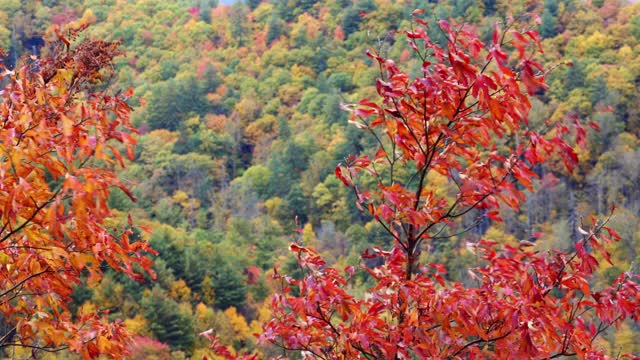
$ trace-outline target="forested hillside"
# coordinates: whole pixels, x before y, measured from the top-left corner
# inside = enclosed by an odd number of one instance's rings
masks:
[[[134,202],[123,192],[114,190],[108,201],[123,224],[130,213],[137,223],[152,230],[135,229],[135,236],[148,241],[159,254],[153,259],[157,279],[138,282],[109,271],[97,286],[78,286],[73,295],[72,310],[87,304],[109,311],[109,317],[122,319],[137,338],[130,350],[132,359],[201,359],[208,351],[208,340],[196,334],[211,328],[220,336],[220,342],[238,351],[258,351],[267,356],[280,354],[276,348],[258,347],[254,335],[271,316],[271,296],[281,285],[272,279],[275,263],[284,274],[299,275],[301,270],[287,248],[292,240],[319,250],[325,259],[340,268],[365,262],[359,255],[372,246],[390,247],[394,240],[368,213],[357,210],[356,197],[334,174],[334,168],[351,154],[375,153],[376,140],[349,122],[349,105],[365,98],[376,98],[376,79],[382,70],[365,53],[369,48],[418,73],[420,64],[398,30],[411,28],[411,11],[426,6],[427,18],[463,21],[473,24],[484,40],[490,39],[494,23],[524,12],[539,13],[544,65],[550,68],[547,90],[537,90],[529,121],[542,127],[547,119],[577,119],[588,126],[586,145],[574,145],[581,161],[572,173],[565,168],[560,157],[534,169],[538,176],[520,211],[503,209],[501,222],[485,220],[464,233],[430,243],[423,257],[446,266],[448,279],[469,282],[467,269],[480,261],[464,244],[486,238],[507,245],[530,239],[540,251],[570,248],[582,237],[578,229],[595,215],[606,215],[614,204],[616,209],[610,224],[623,238],[612,249],[614,265],[601,267],[594,281],[609,284],[623,272],[640,272],[640,4],[617,0],[546,0],[538,2],[491,0],[446,0],[437,2],[377,0],[250,0],[222,6],[215,0],[104,0],[36,1],[0,0],[0,47],[6,50],[5,64],[11,68],[23,56],[47,54],[43,39],[55,37],[54,27],[91,23],[84,36],[120,42],[124,54],[116,59],[113,76],[103,82],[123,91],[132,88],[133,123],[140,131],[133,161],[129,159],[118,175],[139,201]],[[640,328],[630,322],[606,332],[600,342],[613,356],[620,351],[640,354]],[[362,293],[373,281],[366,271],[357,271],[353,289]],[[434,28],[431,38],[444,43],[445,35]],[[427,180],[433,183],[447,180],[434,175]]]

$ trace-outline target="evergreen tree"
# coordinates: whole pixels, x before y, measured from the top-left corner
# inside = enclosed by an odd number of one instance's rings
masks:
[[[483,0],[484,8],[484,15],[487,16],[493,15],[496,11],[497,0]]]
[[[242,46],[245,44],[247,32],[247,13],[248,15],[247,7],[241,2],[234,2],[229,13],[229,17],[231,37],[237,46]]]
[[[608,95],[608,89],[606,81],[603,76],[598,76],[593,82],[590,88],[591,89],[590,94],[591,94],[590,99],[592,104],[596,104],[601,101],[606,99]]]
[[[260,4],[261,2],[261,0],[245,0],[247,6],[252,10],[256,9]]]
[[[308,164],[308,157],[304,148],[294,141],[288,141],[284,143],[274,144],[273,150],[273,154],[269,163],[269,168],[273,175],[270,182],[271,184],[270,188],[272,193],[279,196],[285,196],[291,189],[293,184],[297,183],[300,177],[300,173],[306,169]]]
[[[308,220],[308,200],[299,184],[294,184],[291,188],[285,199],[286,199],[288,205],[289,215],[289,222],[293,222],[293,221],[297,215],[299,224],[305,224]]]
[[[551,14],[552,16],[557,17],[559,8],[558,5],[558,0],[545,0],[544,5],[545,10],[548,10]]]
[[[215,307],[221,309],[226,309],[232,306],[239,308],[243,306],[246,299],[246,289],[245,280],[241,273],[240,269],[235,268],[231,263],[231,259],[217,263],[211,271],[213,272],[213,288],[215,292]]]
[[[544,38],[549,38],[553,37],[557,35],[557,20],[548,9],[545,9],[542,14],[540,28],[540,35]]]
[[[267,44],[269,44],[275,40],[279,39],[282,34],[283,36],[284,30],[286,25],[282,19],[277,16],[275,12],[274,13],[269,21],[266,39]]]
[[[218,0],[200,0],[199,3],[199,15],[201,20],[207,23],[211,23],[211,10],[216,7],[218,6]]]
[[[177,130],[183,120],[187,119],[192,114],[204,115],[208,112],[209,108],[206,98],[206,91],[195,76],[189,76],[184,79],[173,79],[155,84],[152,88],[146,115],[147,122],[152,129],[157,129],[162,128],[170,130]]]
[[[632,17],[629,23],[630,33],[630,34],[638,40],[640,40],[640,15],[635,15],[637,16]]]
[[[585,87],[585,77],[586,75],[584,71],[584,67],[580,61],[573,62],[573,66],[569,67],[567,74],[565,78],[565,87],[567,91],[573,90],[574,89],[581,88]]]
[[[550,38],[556,36],[558,32],[558,22],[557,18],[558,14],[558,0],[545,0],[543,13],[541,18],[540,31],[540,35],[544,38]]]
[[[181,350],[190,353],[195,343],[195,333],[193,323],[193,316],[182,311],[178,303],[168,297],[164,290],[162,290],[158,284],[152,290],[147,292],[142,300],[145,318],[149,321],[149,328],[158,340],[162,342],[170,345],[173,350]]]
[[[168,268],[172,270],[173,274],[178,278],[184,278],[186,267],[185,260],[186,258],[184,249],[176,244],[176,239],[173,239],[166,229],[158,229],[151,237],[150,243],[153,249],[154,249],[159,253],[159,257],[164,260]]]
[[[359,30],[359,25],[362,21],[362,17],[357,9],[351,7],[345,11],[342,21],[341,25],[345,35],[348,37],[351,34]]]
[[[336,93],[331,95],[327,96],[326,100],[324,104],[323,109],[324,118],[328,123],[333,124],[344,124],[348,118],[347,113],[340,108],[340,98]]]

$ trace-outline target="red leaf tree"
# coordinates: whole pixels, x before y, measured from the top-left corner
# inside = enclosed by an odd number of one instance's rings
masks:
[[[519,24],[496,25],[491,43],[482,43],[471,27],[442,21],[430,26],[445,33],[446,45],[440,46],[428,37],[428,24],[418,18],[414,29],[403,33],[422,64],[415,78],[375,52],[367,53],[380,67],[382,75],[376,84],[380,100],[363,100],[354,107],[350,122],[377,139],[379,147],[374,156],[355,156],[336,168],[336,176],[356,193],[358,208],[369,212],[396,242],[391,250],[375,248],[365,253],[364,257],[381,257],[382,265],[365,269],[376,281],[363,297],[355,297],[341,271],[328,266],[314,250],[293,243],[291,247],[306,274],[300,280],[277,274],[283,285],[283,291],[273,297],[274,318],[265,326],[261,339],[285,349],[300,351],[304,358],[337,359],[406,359],[415,358],[448,359],[544,359],[575,355],[581,358],[606,358],[594,341],[606,329],[628,319],[637,321],[640,314],[640,288],[636,274],[624,273],[607,288],[593,288],[588,281],[599,264],[593,254],[596,250],[609,259],[604,245],[619,238],[605,220],[580,231],[584,234],[571,251],[536,252],[534,243],[522,240],[518,246],[499,246],[488,238],[468,245],[483,261],[481,266],[468,271],[476,286],[447,281],[443,265],[424,263],[420,256],[426,245],[441,238],[466,233],[460,218],[499,221],[500,206],[518,209],[537,174],[531,168],[553,157],[560,157],[570,172],[578,159],[567,140],[571,127],[561,123],[546,123],[544,132],[536,132],[528,122],[531,95],[545,87],[545,69],[534,58],[541,50],[538,33]],[[447,178],[447,186],[430,184],[430,175]],[[577,121],[575,133],[582,143],[585,132]]]
[[[140,270],[150,272],[151,261],[143,255],[150,250],[146,243],[131,239],[133,225],[130,220],[125,226],[107,225],[112,214],[106,204],[111,190],[116,187],[133,197],[114,174],[115,165],[123,165],[121,148],[133,157],[134,129],[129,120],[130,109],[123,96],[99,90],[112,69],[112,59],[119,54],[117,43],[86,39],[74,45],[79,29],[64,35],[58,32],[56,41],[49,45],[49,56],[41,59],[33,57],[12,71],[1,67],[3,87],[0,103],[0,321],[0,352],[9,347],[28,347],[34,352],[68,350],[81,353],[84,358],[95,358],[102,354],[121,359],[128,335],[121,323],[108,321],[105,315],[86,307],[71,315],[67,306],[74,288],[85,275],[90,286],[100,280],[104,263],[134,278],[141,278]]]

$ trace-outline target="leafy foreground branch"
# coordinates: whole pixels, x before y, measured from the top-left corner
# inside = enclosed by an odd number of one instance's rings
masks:
[[[132,197],[126,187],[115,177],[115,166],[124,164],[119,150],[125,148],[131,158],[135,141],[131,134],[135,131],[129,120],[130,109],[123,96],[97,91],[110,74],[114,57],[120,54],[117,43],[92,40],[75,41],[81,29],[56,34],[56,39],[47,45],[49,56],[39,59],[32,57],[13,71],[0,67],[3,85],[0,102],[0,322],[0,357],[13,346],[31,349],[34,357],[39,352],[55,352],[67,349],[90,359],[103,355],[115,358],[123,358],[129,336],[121,322],[109,322],[107,315],[88,306],[82,307],[77,314],[71,314],[67,306],[74,288],[85,276],[90,284],[97,284],[106,265],[135,279],[142,279],[141,270],[152,275],[151,262],[144,254],[152,251],[147,244],[132,240],[133,226],[131,221],[121,229],[116,229],[107,202],[111,189],[117,187]]]
[[[275,273],[283,283],[283,291],[273,297],[274,314],[260,338],[283,349],[299,351],[304,358],[335,359],[475,359],[544,359],[571,356],[592,359],[607,358],[594,342],[601,333],[629,318],[637,322],[640,315],[640,288],[636,274],[624,273],[605,289],[593,289],[589,281],[598,265],[594,251],[609,259],[605,246],[620,237],[603,222],[593,222],[569,253],[558,250],[542,253],[535,250],[535,243],[522,240],[518,246],[499,245],[487,239],[467,245],[485,264],[468,272],[478,285],[471,287],[445,280],[447,270],[441,265],[421,262],[422,245],[460,233],[461,218],[498,221],[500,205],[518,209],[536,175],[532,167],[560,158],[571,172],[578,158],[566,138],[575,133],[578,147],[584,145],[585,132],[578,121],[529,125],[530,96],[545,87],[545,70],[534,58],[541,50],[538,34],[521,21],[501,27],[496,23],[492,40],[488,45],[479,40],[471,27],[440,21],[436,26],[445,34],[446,44],[441,47],[428,37],[428,24],[418,18],[423,12],[415,11],[417,27],[404,33],[421,62],[420,75],[414,79],[392,62],[371,51],[368,55],[380,65],[381,75],[376,87],[382,101],[363,100],[354,107],[350,122],[375,136],[380,147],[374,156],[354,156],[336,168],[336,175],[355,192],[359,208],[370,213],[396,241],[392,250],[374,248],[362,256],[380,258],[382,265],[365,269],[376,281],[361,299],[351,294],[347,279],[355,270],[347,267],[345,274],[327,265],[314,250],[295,244],[290,245],[306,275],[299,280]],[[227,358],[237,358],[215,342],[214,349]],[[544,133],[534,131],[534,125],[547,129]],[[240,358],[257,358],[250,354]]]

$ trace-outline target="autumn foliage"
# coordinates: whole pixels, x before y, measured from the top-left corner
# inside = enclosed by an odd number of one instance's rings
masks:
[[[425,262],[425,251],[438,240],[462,235],[483,221],[499,222],[502,207],[518,210],[537,175],[535,167],[550,161],[562,161],[570,173],[579,160],[572,144],[575,135],[578,146],[584,142],[586,132],[576,119],[529,125],[530,96],[545,89],[546,70],[535,58],[542,51],[538,34],[524,19],[496,25],[490,42],[481,41],[472,27],[443,21],[430,25],[421,19],[422,11],[415,11],[415,27],[403,33],[422,65],[415,76],[399,68],[394,62],[371,50],[368,54],[382,70],[376,87],[380,100],[365,99],[351,107],[351,123],[374,137],[380,146],[374,156],[353,156],[336,168],[336,176],[355,193],[358,208],[374,217],[395,241],[391,249],[373,248],[363,253],[364,258],[378,258],[378,266],[361,266],[376,282],[362,297],[350,293],[350,279],[357,270],[350,266],[343,271],[328,266],[316,251],[297,242],[290,246],[305,274],[299,279],[275,272],[283,290],[273,297],[274,318],[265,325],[261,340],[285,350],[299,351],[304,358],[335,359],[476,359],[543,359],[570,356],[592,359],[607,358],[597,343],[598,335],[626,320],[640,320],[640,288],[637,275],[623,272],[610,286],[595,289],[589,281],[600,264],[598,258],[611,261],[606,245],[619,239],[619,235],[607,225],[608,217],[579,227],[582,238],[567,251],[555,250],[548,252],[537,251],[535,235],[515,245],[500,245],[488,238],[468,243],[467,248],[478,256],[480,266],[468,270],[471,286],[448,280],[445,266]],[[428,36],[434,31],[444,32],[444,45],[439,45]],[[229,359],[235,356],[214,343],[214,349]]]
[[[132,240],[133,224],[117,225],[107,205],[109,194],[117,188],[131,196],[127,188],[114,174],[115,166],[123,166],[122,150],[131,158],[135,142],[125,94],[116,94],[103,90],[108,82],[113,58],[119,54],[117,43],[86,39],[77,42],[79,30],[56,31],[56,40],[48,45],[48,56],[41,58],[31,57],[13,70],[1,68],[3,87],[0,103],[0,319],[4,329],[0,336],[0,349],[14,346],[32,348],[34,356],[38,351],[57,351],[63,349],[81,353],[84,358],[95,358],[102,354],[122,359],[128,334],[120,321],[110,322],[104,312],[85,305],[72,315],[67,306],[74,287],[85,277],[90,285],[97,283],[107,266],[139,280],[142,272],[150,272],[151,261],[143,255],[151,250],[146,243]]]

